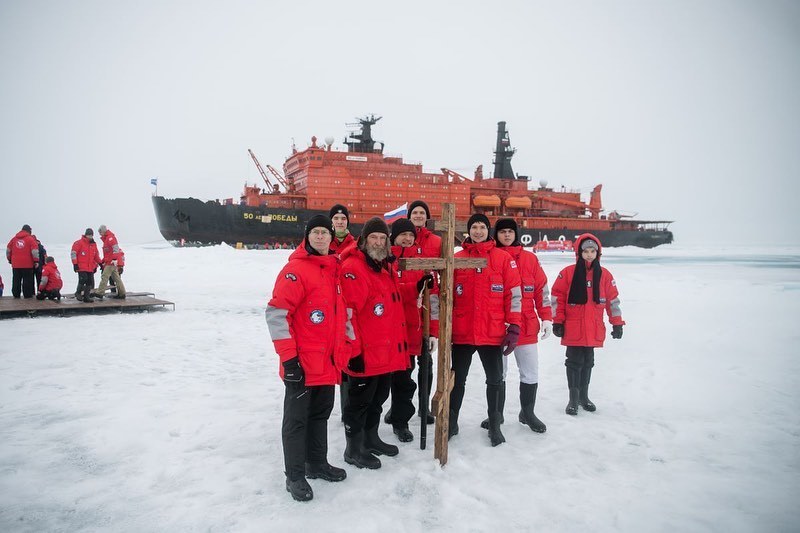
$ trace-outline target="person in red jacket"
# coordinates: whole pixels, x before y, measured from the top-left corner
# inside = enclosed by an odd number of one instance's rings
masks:
[[[420,257],[441,257],[441,238],[426,227],[426,223],[431,217],[428,205],[423,200],[414,200],[409,206],[407,218],[412,222],[415,227],[416,234],[414,246],[422,250]],[[433,361],[432,354],[435,352],[436,346],[430,350],[427,363],[428,373],[428,384],[433,383]],[[428,407],[427,423],[432,424],[436,421]],[[428,387],[427,396],[423,401],[430,403],[430,394],[434,387]],[[422,404],[423,398],[420,397],[420,406],[418,414],[422,417]],[[419,393],[423,394],[424,390]]]
[[[520,335],[522,296],[520,286],[520,277],[516,263],[510,255],[495,246],[495,241],[489,236],[490,222],[484,214],[472,214],[467,224],[469,236],[462,245],[463,249],[455,254],[456,258],[485,258],[488,262],[486,267],[475,269],[459,269],[454,272],[454,284],[452,338],[452,366],[455,373],[455,383],[450,395],[449,432],[450,437],[458,434],[458,418],[465,391],[465,385],[474,352],[478,352],[486,374],[486,390],[489,424],[489,436],[492,447],[506,441],[500,429],[500,392],[503,379],[503,357],[514,351]]]
[[[393,372],[391,386],[391,407],[384,418],[385,422],[392,425],[394,433],[401,442],[410,442],[414,438],[409,428],[409,422],[415,411],[412,399],[417,386],[411,376],[416,364],[416,360],[422,352],[422,327],[420,299],[424,286],[433,287],[433,274],[420,270],[397,271],[403,305],[410,364],[407,369]],[[407,219],[399,219],[392,224],[390,236],[392,255],[398,258],[422,258],[422,248],[415,245],[415,226]],[[436,343],[438,335],[438,294],[431,294],[431,315],[428,353]],[[427,401],[427,396],[420,397],[420,401]]]
[[[120,247],[119,251],[119,255],[117,261],[117,272],[121,278],[124,270],[125,260],[125,256],[124,252]],[[112,277],[109,280],[110,289],[110,293],[116,295],[117,291],[116,285]]]
[[[116,291],[114,298],[119,299],[126,299],[126,290],[118,271],[119,260],[122,253],[118,244],[117,238],[113,232],[107,229],[106,225],[100,225],[98,229],[103,245],[102,271],[100,283],[96,290],[91,295],[102,300],[109,282],[109,280],[113,281]]]
[[[404,313],[398,278],[390,251],[388,226],[381,218],[373,217],[365,223],[356,248],[348,248],[344,253],[341,273],[342,287],[348,315],[346,342],[349,347],[350,358],[345,371],[348,375],[348,395],[343,409],[347,446],[344,456],[346,462],[360,468],[380,469],[381,463],[375,455],[398,455],[398,448],[381,440],[378,434],[382,406],[390,392],[392,372],[407,369],[409,362]]]
[[[24,297],[29,299],[35,295],[34,273],[40,262],[38,244],[31,234],[31,227],[26,223],[22,228],[7,244],[6,253],[7,260],[12,267],[12,298]]]
[[[347,207],[341,204],[335,204],[329,211],[329,217],[333,223],[334,231],[334,237],[331,243],[330,247],[332,251],[340,255],[348,248],[356,246],[356,241],[348,229],[349,223],[349,213]]]
[[[575,244],[576,264],[566,267],[559,274],[552,288],[552,305],[554,321],[553,334],[561,338],[561,344],[566,347],[566,371],[569,390],[569,402],[566,408],[566,414],[577,415],[579,403],[586,411],[596,411],[596,406],[588,397],[588,388],[594,364],[594,348],[603,346],[606,333],[603,317],[604,310],[612,326],[611,338],[618,339],[622,337],[624,321],[621,313],[619,295],[615,280],[609,271],[600,265],[601,243],[597,237],[587,232],[578,237]]]
[[[87,303],[95,301],[91,296],[91,292],[94,287],[94,274],[101,263],[99,252],[96,244],[93,238],[93,232],[92,228],[87,228],[83,236],[73,243],[71,254],[71,258],[74,270],[78,275],[78,283],[75,295],[76,299]]]
[[[415,200],[409,205],[409,209],[407,217],[414,225],[416,229],[416,236],[415,245],[422,248],[422,257],[441,257],[441,238],[437,235],[426,228],[426,221],[431,218],[428,205],[423,200]]]
[[[266,319],[275,349],[280,359],[280,375],[285,385],[282,437],[287,491],[299,502],[313,499],[313,492],[306,478],[337,482],[346,479],[346,471],[329,464],[327,458],[327,424],[333,407],[335,385],[340,381],[340,367],[347,365],[347,359],[336,361],[344,342],[345,322],[345,310],[339,279],[339,262],[337,256],[328,250],[334,232],[330,219],[323,215],[315,215],[306,224],[304,241],[291,255],[276,279],[272,297],[266,308]]]
[[[534,253],[524,250],[518,239],[518,229],[516,221],[510,217],[496,221],[494,235],[497,247],[509,253],[516,263],[521,279],[522,301],[522,320],[520,337],[514,352],[520,375],[519,395],[521,408],[518,418],[520,423],[528,425],[532,431],[542,433],[546,431],[546,425],[535,415],[534,410],[538,387],[538,344],[540,330],[542,340],[548,338],[552,331],[552,316],[550,294],[546,275]],[[499,410],[501,425],[504,421],[503,412],[506,394],[506,380],[508,365],[508,358],[503,358],[503,382],[501,386]],[[486,419],[480,424],[484,429],[488,429],[490,420]]]
[[[42,270],[42,275],[39,286],[39,292],[36,297],[39,300],[47,299],[60,301],[61,297],[60,291],[63,286],[63,280],[53,257],[47,257],[45,264]]]

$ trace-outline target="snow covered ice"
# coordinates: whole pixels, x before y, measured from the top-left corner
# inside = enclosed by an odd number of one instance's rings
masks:
[[[555,337],[540,343],[540,384],[536,412],[549,429],[540,436],[518,422],[518,375],[514,361],[509,366],[504,445],[492,449],[480,422],[486,416],[483,371],[477,356],[473,360],[457,435],[450,441],[449,464],[443,469],[433,457],[433,429],[428,431],[428,450],[419,450],[419,425],[412,426],[416,441],[398,444],[389,427],[381,423],[381,436],[402,450],[378,471],[361,471],[343,462],[344,436],[337,399],[329,426],[329,461],[346,469],[349,477],[339,484],[310,480],[316,496],[311,503],[295,503],[285,490],[280,435],[283,389],[263,313],[275,279],[290,251],[239,251],[226,246],[179,250],[160,243],[126,247],[125,284],[131,292],[147,290],[176,303],[176,311],[0,320],[0,531],[527,531],[796,531],[800,526],[800,448],[799,381],[800,249],[692,248],[673,246],[652,249],[605,249],[602,261],[614,275],[620,288],[625,330],[621,341],[609,339],[597,353],[590,396],[599,408],[596,413],[563,414],[568,397],[562,348]],[[67,245],[49,248],[65,277],[65,293],[75,284]],[[572,254],[539,254],[551,283],[558,271],[573,260]],[[10,268],[4,265],[0,273],[10,286]]]

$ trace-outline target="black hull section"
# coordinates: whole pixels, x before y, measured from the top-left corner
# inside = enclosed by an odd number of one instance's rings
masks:
[[[246,246],[283,245],[297,245],[303,239],[305,225],[312,216],[319,214],[327,215],[327,211],[249,207],[238,205],[225,205],[212,201],[205,202],[192,198],[168,199],[153,195],[152,199],[159,229],[164,239],[177,246],[199,246],[219,244],[223,242],[233,245],[240,243]],[[629,230],[609,230],[605,231],[592,231],[601,241],[604,247],[625,246],[629,245],[648,248],[672,242],[673,238],[671,231]],[[546,235],[552,241],[562,236],[573,241],[575,236],[588,231],[579,229],[567,230],[554,234],[553,230],[521,229],[521,240],[525,246],[531,246]],[[353,223],[350,228],[354,235],[360,235],[361,225]]]

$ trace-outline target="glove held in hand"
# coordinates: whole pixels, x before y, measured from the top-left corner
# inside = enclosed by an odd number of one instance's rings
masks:
[[[363,354],[359,354],[349,360],[348,365],[348,369],[353,372],[357,373],[361,373],[365,372],[365,364]]]
[[[426,274],[417,282],[416,287],[418,293],[422,291],[426,285],[429,289],[433,287],[433,276],[430,274]]]
[[[612,338],[617,339],[618,339],[622,338],[623,334],[623,326],[621,325],[613,325],[611,334]]]
[[[562,323],[555,323],[557,324],[553,324],[553,329],[552,327],[553,334],[557,337],[563,337],[564,333],[564,324]]]
[[[299,356],[296,356],[282,363],[284,374],[284,379],[286,382],[297,383],[304,381],[304,372],[300,363]]]
[[[515,348],[518,342],[520,334],[520,327],[515,324],[509,324],[507,331],[505,335],[501,344],[501,347],[503,355],[506,356],[512,352]]]

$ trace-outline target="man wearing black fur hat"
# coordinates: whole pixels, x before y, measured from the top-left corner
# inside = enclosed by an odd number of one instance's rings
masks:
[[[466,381],[474,352],[478,352],[486,374],[486,390],[489,436],[492,447],[506,441],[501,431],[500,395],[503,378],[503,357],[511,353],[516,346],[520,333],[522,297],[520,287],[520,276],[515,262],[510,255],[496,248],[494,240],[489,236],[490,222],[484,214],[472,214],[467,224],[469,236],[462,245],[463,249],[455,254],[455,258],[482,258],[487,260],[487,267],[475,269],[459,269],[455,271],[454,280],[452,339],[452,364],[455,375],[455,383],[450,395],[449,429],[450,437],[459,434],[458,419],[464,395]]]
[[[388,227],[382,219],[375,217],[365,223],[356,247],[348,248],[342,255],[341,281],[347,313],[346,342],[349,347],[350,358],[345,371],[348,375],[348,396],[343,409],[347,446],[344,456],[346,462],[361,468],[377,469],[382,465],[376,455],[394,456],[399,453],[398,448],[381,440],[378,433],[382,405],[389,396],[392,372],[406,369],[409,363],[404,313],[396,269],[390,252]]]
[[[306,478],[337,482],[346,479],[346,471],[329,464],[327,460],[327,423],[334,404],[334,387],[340,380],[341,368],[347,364],[347,360],[337,360],[344,344],[345,314],[339,279],[339,262],[337,256],[328,250],[334,232],[331,220],[323,215],[316,215],[307,222],[304,241],[291,255],[287,264],[277,277],[271,299],[265,312],[270,334],[281,363],[279,373],[285,384],[285,391],[282,436],[287,490],[296,501],[307,501],[313,499],[313,492]]]
[[[594,364],[594,348],[603,346],[606,330],[603,320],[604,308],[612,327],[611,338],[618,339],[622,337],[624,323],[621,313],[619,295],[615,280],[609,271],[600,265],[601,245],[597,237],[588,232],[579,236],[575,243],[576,264],[565,267],[559,274],[552,288],[552,304],[554,321],[553,334],[562,339],[561,344],[566,347],[566,371],[569,390],[569,402],[565,410],[568,415],[577,415],[579,403],[586,411],[596,411],[596,406],[588,397],[588,388]]]

